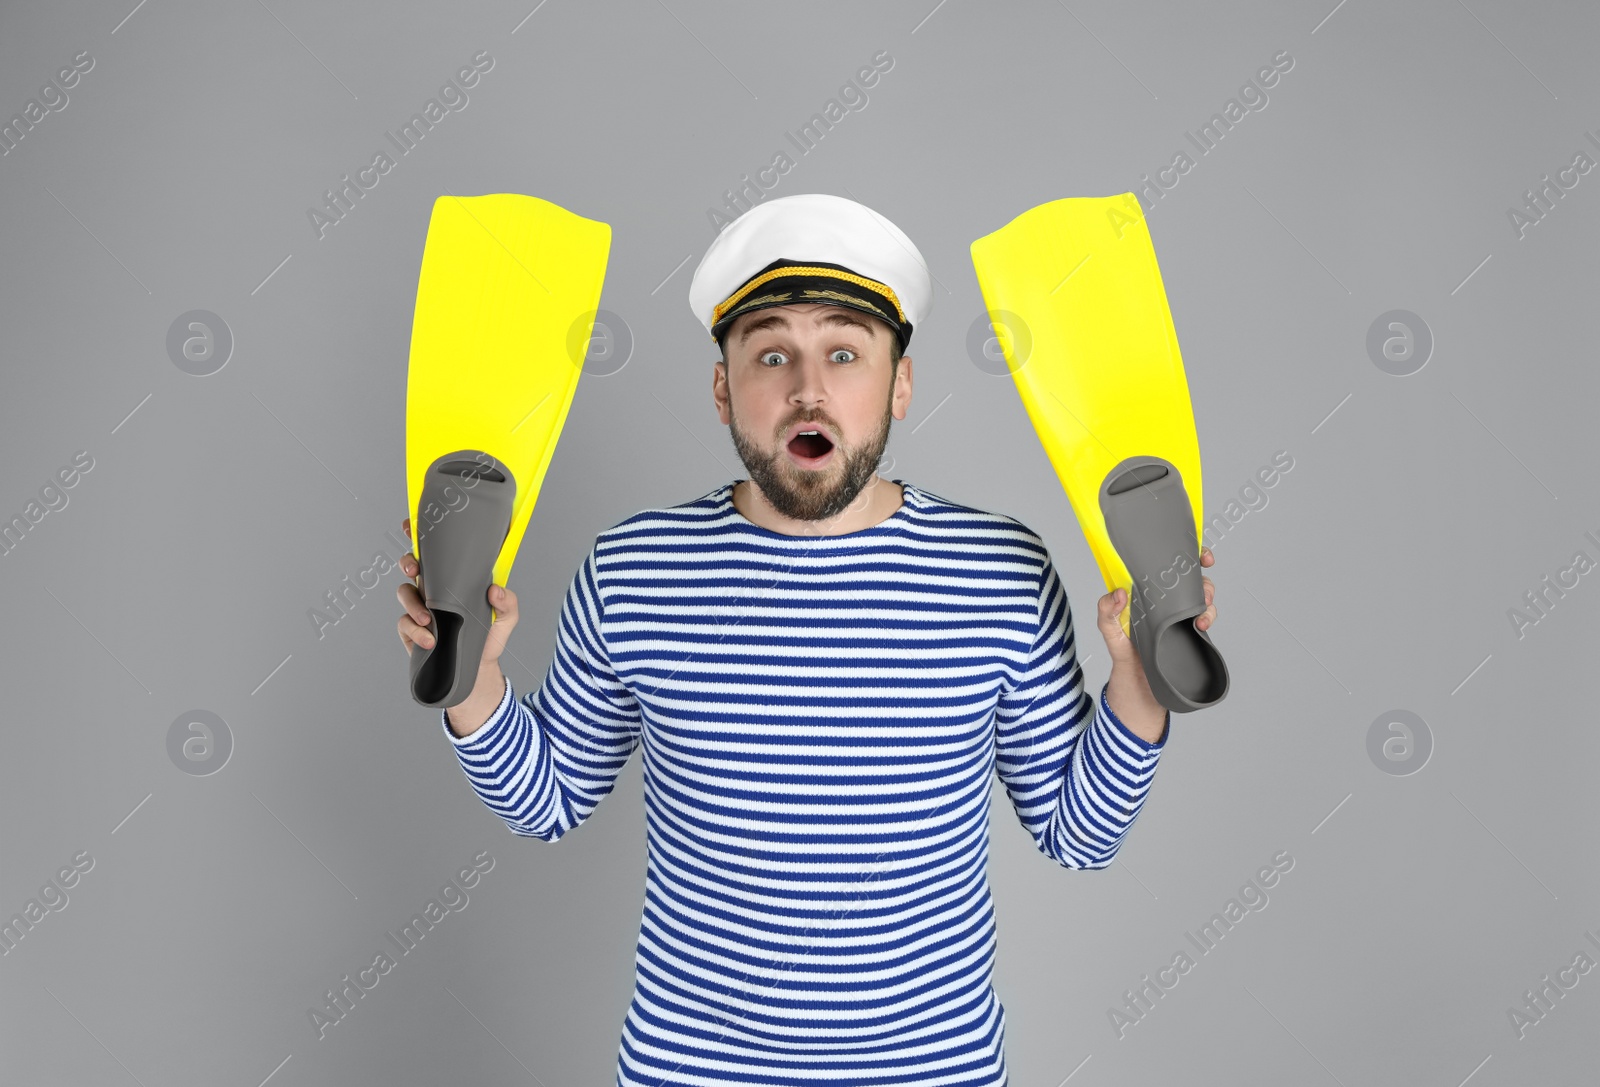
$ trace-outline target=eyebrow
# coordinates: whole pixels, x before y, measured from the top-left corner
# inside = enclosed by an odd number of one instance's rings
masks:
[[[789,325],[786,315],[774,313],[746,325],[739,337],[738,343],[742,347],[750,336],[757,332],[777,327],[788,329]],[[851,325],[865,330],[870,337],[876,339],[876,328],[867,321],[842,312],[835,312],[824,317],[821,323],[825,325]]]

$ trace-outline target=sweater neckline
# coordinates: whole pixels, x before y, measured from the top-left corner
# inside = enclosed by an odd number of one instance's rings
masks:
[[[921,503],[921,494],[914,486],[898,478],[890,480],[902,487],[902,502],[899,508],[887,518],[875,525],[848,533],[820,536],[792,535],[773,531],[748,519],[733,503],[732,493],[737,484],[746,480],[742,477],[722,486],[716,494],[716,505],[719,513],[745,531],[758,536],[794,545],[824,547],[836,542],[846,542],[894,533],[901,530]]]

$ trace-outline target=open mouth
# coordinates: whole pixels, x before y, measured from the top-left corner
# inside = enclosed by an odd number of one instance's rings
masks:
[[[796,458],[805,461],[818,460],[826,456],[833,448],[833,443],[820,428],[816,430],[803,430],[795,435],[788,444],[787,448]]]

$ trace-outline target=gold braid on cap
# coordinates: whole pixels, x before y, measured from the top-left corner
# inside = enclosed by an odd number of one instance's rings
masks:
[[[765,272],[752,278],[721,303],[713,309],[712,325],[716,324],[726,312],[753,290],[775,278],[799,275],[812,275],[830,277],[850,282],[881,294],[892,302],[902,323],[908,322],[904,309],[893,290],[881,282],[849,272],[823,266],[789,265]]]

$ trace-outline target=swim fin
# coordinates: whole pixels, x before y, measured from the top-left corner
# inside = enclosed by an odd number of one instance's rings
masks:
[[[599,303],[611,238],[611,227],[530,195],[495,194],[470,197],[440,196],[433,205],[420,269],[410,348],[406,405],[407,490],[413,537],[434,647],[413,646],[410,661],[411,695],[422,705],[449,708],[471,694],[494,612],[486,600],[490,583],[505,585],[577,388]]]
[[[972,259],[993,328],[1027,411],[1076,513],[1108,589],[1129,588],[1129,603],[1118,619],[1137,649],[1153,694],[1167,709],[1183,713],[1213,705],[1224,697],[1230,684],[1226,664],[1206,633],[1195,629],[1191,620],[1205,610],[1197,526],[1204,524],[1199,449],[1185,372],[1154,249],[1142,209],[1132,192],[1113,196],[1058,199],[1038,206],[971,244]]]

